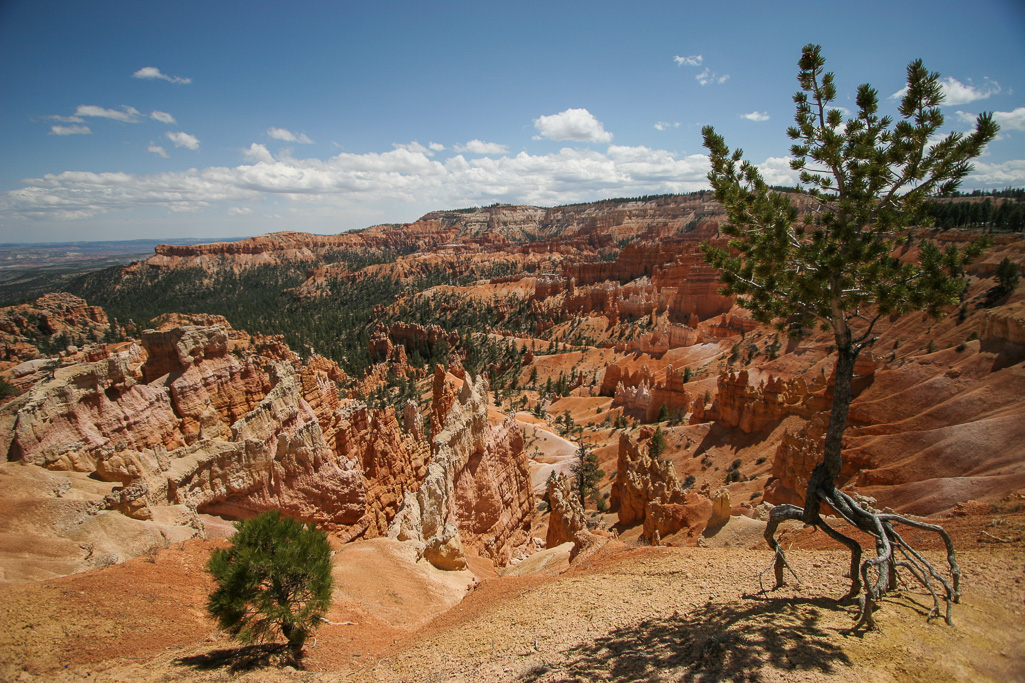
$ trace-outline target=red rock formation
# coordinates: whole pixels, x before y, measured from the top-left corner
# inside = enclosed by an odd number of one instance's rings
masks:
[[[1025,301],[1020,301],[1010,305],[987,311],[982,318],[982,329],[980,335],[982,339],[1001,339],[1018,344],[1025,344]]]
[[[672,462],[651,458],[623,432],[620,437],[616,476],[610,495],[611,508],[618,511],[619,523],[627,527],[643,523],[645,537],[651,540],[681,533],[687,544],[696,543],[697,536],[703,531],[713,511],[712,501],[699,494],[685,492],[676,475]]]
[[[81,346],[100,341],[109,331],[109,320],[101,308],[89,305],[82,299],[67,293],[59,292],[47,294],[30,303],[0,308],[0,361],[15,364],[28,360],[44,357],[36,345],[62,334],[66,344]]]
[[[451,391],[456,384],[440,368],[436,371],[431,443],[432,459],[426,476],[416,493],[407,492],[402,509],[388,533],[402,540],[416,540],[426,543],[445,543],[452,533],[449,527],[457,529],[463,546],[502,565],[509,564],[515,549],[528,545],[534,505],[527,458],[523,450],[523,439],[513,419],[507,419],[502,425],[491,425],[488,420],[486,379],[466,377],[454,398]],[[434,431],[439,423],[442,429]]]
[[[820,376],[815,378],[810,386],[800,377],[788,381],[771,375],[754,385],[749,384],[749,374],[747,369],[734,373],[722,372],[718,379],[718,392],[712,406],[703,408],[700,414],[692,417],[692,421],[703,421],[711,418],[726,426],[738,428],[747,433],[759,431],[789,415],[799,415],[807,418],[816,413],[829,408],[832,398],[825,379]]]

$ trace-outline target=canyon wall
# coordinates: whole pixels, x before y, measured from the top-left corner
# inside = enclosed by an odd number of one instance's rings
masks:
[[[467,549],[506,564],[528,541],[534,507],[522,438],[512,421],[493,427],[487,420],[486,381],[467,381],[455,395],[436,395],[435,418],[441,432],[428,435],[416,404],[406,404],[401,429],[394,409],[371,410],[359,400],[339,398],[339,383],[345,376],[334,363],[316,355],[304,364],[273,340],[261,339],[237,353],[228,352],[230,331],[221,325],[185,325],[144,332],[141,351],[41,370],[30,390],[0,407],[0,446],[8,459],[56,471],[86,473],[115,485],[109,507],[143,520],[157,511],[178,505],[196,511],[242,518],[271,508],[334,531],[344,540],[384,535],[403,506],[427,487],[419,502],[430,540],[451,524]]]

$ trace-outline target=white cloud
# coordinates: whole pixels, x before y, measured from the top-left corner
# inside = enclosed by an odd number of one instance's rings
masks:
[[[173,83],[180,84],[187,84],[191,83],[191,78],[176,76],[171,76],[164,74],[156,67],[144,67],[132,74],[133,78],[152,80],[156,79],[163,80]]]
[[[93,105],[81,105],[76,109],[75,116],[80,117],[93,117],[104,118],[129,123],[138,123],[142,113],[133,107],[124,105],[118,110],[108,109]]]
[[[700,66],[704,60],[701,54],[686,57],[680,56],[674,56],[674,62],[679,66]]]
[[[997,163],[989,163],[978,161],[973,162],[974,170],[966,179],[967,184],[979,184],[997,188],[1025,186],[1025,160],[1012,160],[1007,162]]]
[[[757,122],[761,122],[769,120],[770,116],[765,112],[754,111],[754,112],[749,113],[741,115],[741,118]]]
[[[165,134],[168,139],[171,140],[176,147],[181,147],[193,150],[198,150],[199,146],[199,141],[194,135],[179,131],[177,132],[168,132]]]
[[[23,180],[23,188],[0,194],[0,214],[12,217],[77,219],[106,213],[160,206],[172,211],[193,211],[215,204],[250,206],[262,199],[276,197],[292,203],[294,216],[337,215],[338,210],[368,214],[368,207],[417,206],[427,210],[496,202],[551,205],[622,196],[694,191],[707,188],[708,159],[703,155],[679,156],[666,150],[612,145],[604,153],[586,148],[564,148],[553,154],[533,155],[522,152],[515,155],[467,157],[458,154],[441,161],[409,146],[382,153],[341,153],[327,159],[274,159],[262,145],[252,144],[245,154],[251,162],[233,167],[213,167],[147,175],[120,173],[67,172]]]
[[[238,216],[251,215],[254,211],[249,207],[233,207],[228,210],[228,215],[234,216]]]
[[[468,142],[464,145],[455,145],[454,150],[458,153],[467,153],[481,155],[500,155],[508,152],[508,146],[497,143],[484,142],[478,139],[475,139]]]
[[[249,160],[255,162],[273,163],[273,157],[265,146],[257,143],[252,143],[249,148],[243,150],[243,155]]]
[[[69,123],[81,123],[85,120],[78,116],[72,116],[52,115],[46,118],[60,122]]]
[[[667,130],[671,128],[679,128],[681,124],[678,122],[672,122],[674,123],[659,121],[654,124],[654,128],[659,131],[663,131]]]
[[[423,154],[429,157],[434,156],[435,150],[424,146],[416,141],[408,143],[393,143],[393,148],[397,150],[403,150],[418,154]]]
[[[170,158],[164,147],[157,145],[151,142],[147,148],[147,152],[155,154],[164,158]]]
[[[603,126],[587,109],[578,108],[566,110],[557,114],[548,116],[541,116],[533,122],[539,134],[535,139],[545,138],[558,141],[565,140],[606,143],[611,141],[613,135],[604,130]]]
[[[165,112],[154,110],[156,111],[151,112],[150,117],[154,120],[167,124],[174,124],[177,122],[171,114]]]
[[[84,125],[73,125],[69,126],[57,125],[53,125],[49,134],[61,136],[89,134],[92,132],[88,126]]]
[[[791,169],[790,164],[792,157],[787,156],[783,157],[770,157],[760,164],[756,164],[765,182],[771,185],[784,186],[797,186],[799,179],[799,173]]]
[[[431,151],[438,152],[445,151],[446,147],[442,144],[434,142],[430,142],[428,147]]]
[[[1025,131],[1025,107],[1019,107],[1010,112],[993,112],[994,120],[1005,130],[1021,130]]]
[[[267,135],[274,139],[290,142],[305,144],[311,144],[313,141],[307,136],[301,133],[297,135],[287,129],[272,127],[267,130]]]
[[[941,88],[944,96],[943,105],[948,106],[957,106],[988,98],[993,95],[1000,93],[1002,89],[998,83],[987,78],[982,86],[977,87],[971,84],[964,84],[951,76],[940,80]],[[907,86],[891,95],[888,99],[895,100],[903,98],[907,91]]]
[[[1019,107],[1009,112],[1002,112],[996,111],[992,112],[994,121],[1000,126],[1002,131],[1013,130],[1025,130],[1025,107]],[[957,110],[956,114],[958,119],[963,122],[970,125],[974,125],[977,119],[977,114]]]
[[[695,76],[700,85],[704,86],[712,84],[721,84],[725,82],[730,78],[730,74],[725,74],[721,75],[709,68],[705,68],[702,72]]]
[[[964,84],[951,77],[940,80],[944,95],[944,104],[952,106],[962,105],[987,98],[1002,91],[999,84],[988,79],[979,88],[969,84]]]

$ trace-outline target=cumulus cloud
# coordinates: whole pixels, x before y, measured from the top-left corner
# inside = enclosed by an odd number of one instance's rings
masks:
[[[90,134],[92,132],[88,126],[84,125],[73,125],[69,126],[57,125],[53,125],[49,134],[61,136]]]
[[[393,148],[397,150],[402,150],[425,155],[429,157],[434,156],[435,150],[429,146],[425,146],[416,141],[408,143],[393,143]]]
[[[986,99],[993,95],[1000,93],[1002,89],[998,83],[987,78],[983,84],[977,87],[970,83],[965,84],[952,77],[940,79],[940,84],[944,97],[943,104],[947,106],[955,106],[967,104],[976,101]],[[907,86],[891,95],[889,99],[896,100],[904,97],[907,92]]]
[[[483,155],[500,155],[508,152],[508,146],[497,143],[484,142],[478,139],[475,139],[468,142],[464,145],[455,145],[454,150],[458,153],[465,153]]]
[[[757,165],[760,172],[764,180],[770,185],[785,186],[797,186],[799,179],[799,173],[791,169],[790,164],[792,157],[787,156],[783,157],[769,157],[763,162]]]
[[[721,84],[726,82],[730,78],[730,74],[723,74],[721,75],[709,68],[705,68],[702,72],[695,76],[700,85],[705,86],[712,84]]]
[[[674,62],[679,66],[700,66],[704,60],[701,54],[684,57],[678,55],[674,57]]]
[[[327,159],[274,159],[264,146],[253,143],[245,153],[248,162],[234,167],[218,167],[144,175],[117,173],[68,172],[27,179],[22,188],[0,194],[0,210],[13,218],[78,218],[159,205],[173,211],[193,211],[218,203],[250,206],[262,199],[276,197],[292,202],[296,209],[309,212],[365,211],[368,206],[418,205],[433,209],[472,204],[499,202],[550,205],[610,197],[692,191],[707,188],[708,159],[703,155],[679,156],[666,150],[612,145],[604,153],[585,148],[564,148],[553,154],[533,155],[522,152],[515,155],[467,157],[458,154],[441,161],[409,145],[381,153],[341,153]]]
[[[442,144],[434,142],[430,142],[428,145],[429,149],[434,152],[438,152],[445,151],[446,147]]]
[[[1025,107],[1019,107],[1009,112],[1003,112],[995,111],[992,113],[994,121],[1000,126],[1002,131],[1015,130],[1025,130]],[[969,112],[957,111],[957,116],[959,120],[970,125],[974,125],[977,119],[977,115]]]
[[[272,127],[267,130],[267,135],[274,139],[290,142],[304,144],[310,144],[313,142],[309,137],[302,133],[297,135],[287,129]]]
[[[155,154],[164,158],[169,158],[168,154],[164,147],[151,142],[147,148],[147,152]]]
[[[138,123],[142,114],[132,106],[123,105],[120,110],[108,109],[94,105],[80,105],[76,110],[75,117],[93,117],[104,118],[129,123]]]
[[[659,121],[654,124],[654,128],[659,131],[663,131],[667,130],[671,128],[676,128],[680,127],[681,123],[679,122],[672,122],[674,123]]]
[[[199,141],[194,135],[179,131],[177,132],[168,132],[164,135],[177,147],[186,148],[190,150],[198,150],[199,146]]]
[[[177,84],[187,84],[191,83],[191,78],[178,76],[170,76],[163,73],[156,67],[144,67],[132,74],[133,78],[152,80],[163,80]]]
[[[274,160],[268,149],[263,145],[256,143],[252,143],[249,148],[243,150],[243,156],[248,160],[256,162],[272,163]]]
[[[533,121],[539,134],[533,139],[540,139],[545,138],[557,141],[568,140],[582,142],[593,142],[606,143],[612,140],[613,135],[604,130],[602,123],[595,118],[587,109],[579,108],[573,108],[553,115],[541,116]]]
[[[168,113],[160,111],[156,111],[151,112],[150,117],[154,120],[167,124],[174,124],[177,122],[172,115]]]
[[[741,118],[752,121],[759,122],[766,121],[770,119],[769,115],[765,112],[753,111],[753,112],[741,115]]]
[[[1013,160],[1000,163],[989,163],[977,161],[973,163],[973,172],[967,177],[966,182],[1000,188],[1009,187],[1022,187],[1025,183],[1025,160]]]
[[[1010,112],[994,112],[993,115],[995,121],[1005,130],[1025,130],[1025,107],[1019,107]]]

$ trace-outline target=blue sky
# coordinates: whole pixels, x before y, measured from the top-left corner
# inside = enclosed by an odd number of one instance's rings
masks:
[[[605,198],[697,190],[708,186],[700,126],[710,123],[776,182],[789,182],[787,126],[792,122],[797,60],[803,44],[820,43],[839,88],[838,106],[849,106],[858,84],[870,82],[892,110],[909,62],[918,57],[945,79],[947,130],[967,131],[979,111],[995,111],[1003,129],[963,188],[1025,187],[1025,1],[911,2],[610,2],[209,2],[0,0],[0,243],[182,237],[218,238],[294,230],[326,234],[382,223],[412,221],[428,211],[502,202],[546,206]]]

